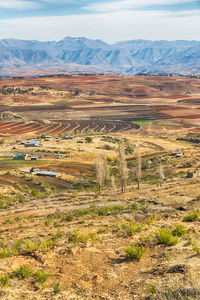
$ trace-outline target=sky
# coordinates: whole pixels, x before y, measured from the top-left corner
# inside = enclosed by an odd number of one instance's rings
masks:
[[[34,39],[43,41],[52,40],[60,40],[67,36],[76,37],[85,37],[93,39],[101,39],[109,43],[114,43],[118,41],[138,39],[161,40],[200,40],[200,0],[106,0],[8,0],[0,0],[0,39],[11,38],[30,40]]]

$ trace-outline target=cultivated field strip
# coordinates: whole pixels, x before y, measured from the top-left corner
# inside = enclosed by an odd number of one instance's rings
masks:
[[[62,121],[58,120],[56,121],[49,121],[48,123],[39,121],[24,122],[18,121],[12,121],[8,122],[8,121],[4,122],[4,121],[0,122],[0,136],[4,137],[13,135],[34,134],[40,135],[41,134],[53,134],[58,135],[67,133],[78,134],[86,134],[91,132],[98,133],[98,132],[105,133],[120,132],[139,128],[139,126],[128,121],[93,120],[76,120],[78,121],[70,120]]]
[[[36,216],[44,216],[48,214],[52,214],[66,212],[70,213],[74,211],[88,208],[94,203],[94,194],[92,194],[87,197],[79,197],[79,202],[78,200],[73,203],[71,201],[71,196],[67,194],[63,194],[63,196],[50,196],[46,198],[42,199],[33,200],[23,203],[24,204],[18,203],[14,204],[13,206],[9,208],[9,211],[3,210],[0,212],[0,216],[4,217],[8,216],[12,218],[17,216],[24,215],[30,215],[30,213]],[[96,203],[98,207],[102,207],[107,204],[114,205],[121,204],[121,202],[117,200],[109,201],[106,203],[105,200],[100,197],[96,198]],[[126,201],[124,203],[128,204],[130,202]],[[15,230],[16,228],[12,228]]]

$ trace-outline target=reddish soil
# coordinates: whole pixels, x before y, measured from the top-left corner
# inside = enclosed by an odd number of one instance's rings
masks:
[[[91,130],[95,132],[115,132],[129,130],[136,128],[131,122],[137,120],[178,120],[183,122],[185,120],[192,125],[200,123],[200,114],[196,111],[199,109],[200,79],[180,77],[138,76],[65,76],[61,77],[52,77],[9,79],[0,79],[0,89],[4,87],[20,87],[21,90],[27,90],[27,94],[22,94],[8,91],[6,95],[0,92],[0,105],[1,119],[5,122],[0,122],[0,135],[3,136],[30,134],[63,134],[67,132],[72,133],[85,133]],[[30,87],[33,88],[33,93],[29,92]]]
[[[37,121],[28,123],[17,122],[0,122],[0,136],[5,137],[10,136],[27,134],[29,133],[39,135],[43,134],[50,135],[48,134],[58,135],[68,133],[86,133],[90,130],[97,132],[121,132],[126,130],[135,129],[139,128],[139,126],[127,121],[106,121],[96,120],[92,121],[88,120],[83,120],[75,121],[70,120],[64,121],[53,122],[49,124],[43,123],[38,123]]]

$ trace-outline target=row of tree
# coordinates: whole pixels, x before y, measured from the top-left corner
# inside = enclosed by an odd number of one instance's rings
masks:
[[[110,179],[113,188],[116,189],[115,177],[112,175],[110,175],[110,170],[107,159],[102,155],[98,155],[96,159],[96,178],[99,191],[100,192],[104,186],[106,182]],[[120,181],[121,188],[121,192],[124,193],[126,192],[127,182],[129,175],[129,170],[127,166],[126,153],[126,148],[123,142],[119,144],[118,153],[118,170]],[[136,153],[136,175],[137,179],[138,189],[140,189],[140,184],[142,172],[142,166],[141,153],[139,148],[138,146]]]

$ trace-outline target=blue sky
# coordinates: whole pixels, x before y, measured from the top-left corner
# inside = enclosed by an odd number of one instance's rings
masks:
[[[83,36],[94,39],[102,39],[107,42],[112,43],[121,40],[140,39],[151,39],[155,40],[162,39],[172,40],[177,39],[193,39],[200,40],[200,0],[195,1],[191,0],[94,0],[0,0],[0,39],[5,38],[33,39],[44,40],[59,40],[67,36]]]

